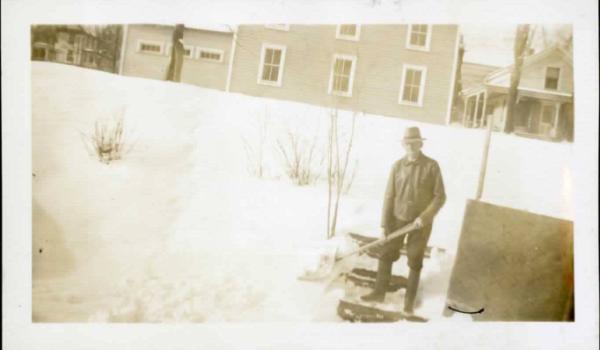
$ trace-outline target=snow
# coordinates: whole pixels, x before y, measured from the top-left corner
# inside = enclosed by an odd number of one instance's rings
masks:
[[[336,240],[325,242],[327,187],[323,176],[313,185],[297,186],[287,179],[276,142],[288,142],[288,131],[298,136],[301,144],[318,143],[313,168],[323,174],[329,111],[317,106],[226,93],[188,85],[119,76],[60,64],[32,62],[33,203],[34,211],[33,255],[33,317],[34,321],[197,322],[226,321],[341,321],[336,314],[337,302],[345,293],[339,280],[326,290],[322,284],[299,281],[296,277],[315,260],[327,245],[344,244],[343,235],[349,231],[376,236],[380,234],[379,223],[382,197],[390,166],[402,153],[399,140],[406,125],[418,125],[427,140],[423,151],[440,163],[449,199],[437,217],[429,244],[447,250],[425,260],[416,312],[432,319],[440,319],[466,201],[476,193],[485,131],[426,124],[372,115],[358,115],[350,165],[356,164],[356,174],[349,192],[342,196]],[[572,144],[552,143],[493,133],[483,200],[493,203],[567,219],[572,217],[571,170]],[[105,165],[87,152],[83,142],[98,120],[109,120],[122,112],[128,139],[134,148],[120,160]],[[257,150],[260,126],[266,126],[264,145],[265,175],[261,180],[249,173],[244,139]],[[347,137],[352,114],[340,111],[340,135]],[[404,257],[394,265],[394,273],[407,273]],[[389,295],[389,299],[400,302],[402,294]],[[351,263],[373,265],[360,258]]]

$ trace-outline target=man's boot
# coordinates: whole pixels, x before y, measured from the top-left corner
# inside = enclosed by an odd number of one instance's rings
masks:
[[[417,291],[419,283],[420,275],[420,270],[416,270],[411,268],[409,273],[407,289],[405,294],[404,311],[407,313],[412,314],[414,309],[414,304]]]
[[[392,261],[380,260],[379,259],[378,268],[374,290],[370,293],[361,297],[362,301],[368,301],[383,302],[386,294],[390,279],[391,279]]]

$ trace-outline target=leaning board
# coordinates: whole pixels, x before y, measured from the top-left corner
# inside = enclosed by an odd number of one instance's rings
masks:
[[[476,311],[484,308],[483,313],[473,314],[473,320],[506,321],[553,321],[573,319],[573,222],[490,204],[479,201],[471,200],[467,202],[460,240],[447,295],[447,305],[463,311]]]

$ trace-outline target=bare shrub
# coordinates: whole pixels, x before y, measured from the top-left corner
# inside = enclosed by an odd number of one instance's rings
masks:
[[[122,159],[123,155],[131,151],[133,145],[126,142],[124,118],[122,114],[115,118],[103,120],[96,120],[93,132],[83,138],[89,152],[94,155],[102,162],[108,164],[112,161]]]
[[[316,149],[317,143],[317,136],[309,140],[305,140],[296,130],[295,132],[288,130],[286,140],[277,139],[277,147],[283,159],[287,176],[296,184],[300,186],[314,184],[319,178],[318,166],[323,162]]]

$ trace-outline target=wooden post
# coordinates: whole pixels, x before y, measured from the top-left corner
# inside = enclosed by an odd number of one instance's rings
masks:
[[[488,119],[487,122],[487,126],[488,126],[486,135],[485,144],[483,150],[482,160],[476,196],[476,200],[480,200],[483,192],[485,177],[487,166],[488,156],[490,144],[492,129],[492,125],[493,125],[492,121]],[[484,118],[487,117],[484,109]],[[485,105],[485,99],[484,102]]]
[[[502,102],[502,132],[505,132],[506,130],[507,112],[507,101],[508,97],[506,97]]]
[[[483,94],[482,92],[483,98],[482,117],[481,123],[483,124],[479,126],[483,126],[484,124],[484,120],[486,120],[486,116],[487,100],[487,90],[484,90]],[[488,122],[489,124],[489,120],[485,122]]]

